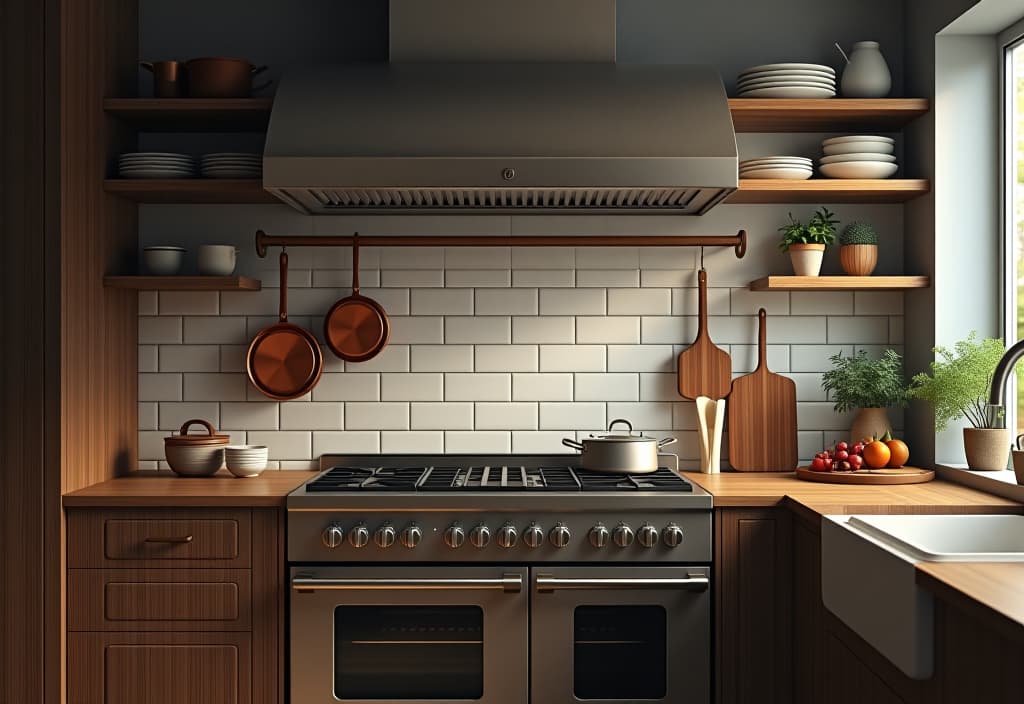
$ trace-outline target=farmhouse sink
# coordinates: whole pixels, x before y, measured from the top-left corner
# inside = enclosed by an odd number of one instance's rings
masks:
[[[882,516],[825,516],[822,522],[822,598],[826,607],[909,676],[916,679],[926,679],[931,676],[933,667],[933,607],[931,594],[917,586],[915,563],[933,561],[982,562],[1024,562],[1024,516],[980,515],[886,515]]]

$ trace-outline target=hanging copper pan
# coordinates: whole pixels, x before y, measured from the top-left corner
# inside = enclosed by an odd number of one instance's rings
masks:
[[[390,333],[390,325],[388,317],[382,306],[374,300],[359,293],[359,253],[358,236],[355,236],[353,247],[353,275],[352,294],[336,302],[325,317],[324,326],[324,338],[328,347],[338,357],[349,362],[363,362],[375,357],[387,344]]]
[[[322,372],[323,362],[322,353],[318,342],[312,333],[297,325],[287,322],[287,278],[288,256],[282,247],[280,258],[280,321],[260,331],[250,344],[247,356],[247,369],[249,377],[255,387],[268,397],[279,400],[289,400],[305,395],[317,384]]]

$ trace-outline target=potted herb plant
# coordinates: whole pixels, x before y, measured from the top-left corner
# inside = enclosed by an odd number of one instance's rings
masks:
[[[880,358],[870,358],[864,350],[853,356],[843,356],[841,352],[829,358],[834,368],[823,374],[823,388],[829,393],[837,413],[859,409],[850,430],[850,438],[855,442],[867,437],[881,437],[892,429],[886,409],[892,407],[905,407],[907,403],[907,389],[904,377],[902,357],[894,350],[888,348]]]
[[[1001,470],[1007,468],[1011,439],[1009,429],[992,427],[986,408],[993,373],[1005,350],[1002,341],[997,339],[978,340],[976,333],[972,332],[967,339],[957,342],[952,349],[937,347],[932,350],[936,358],[931,364],[931,374],[920,373],[913,377],[909,396],[927,401],[933,406],[936,431],[942,431],[954,420],[964,416],[972,426],[963,428],[964,447],[968,465],[973,470]]]
[[[778,229],[783,235],[778,247],[784,252],[789,252],[794,273],[799,276],[818,276],[826,246],[830,245],[835,241],[836,226],[838,222],[827,208],[821,207],[810,219],[806,225],[789,214],[790,222]]]
[[[868,276],[873,272],[877,264],[878,251],[878,236],[874,227],[870,223],[853,222],[846,227],[840,236],[840,264],[845,273],[854,276]]]

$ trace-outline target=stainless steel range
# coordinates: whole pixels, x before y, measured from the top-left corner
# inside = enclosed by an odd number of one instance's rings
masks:
[[[472,700],[485,704],[561,704],[578,700],[595,702],[708,702],[710,687],[711,496],[666,467],[647,475],[600,475],[574,467],[567,456],[324,456],[320,464],[327,469],[288,497],[288,557],[291,579],[291,700],[302,704],[380,702],[431,704]]]

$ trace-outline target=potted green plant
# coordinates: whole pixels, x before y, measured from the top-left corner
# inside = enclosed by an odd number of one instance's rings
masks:
[[[794,273],[799,276],[818,276],[826,246],[830,245],[835,241],[836,226],[838,222],[827,208],[821,207],[810,219],[806,225],[789,214],[790,222],[778,229],[783,234],[779,245],[780,251],[789,252]]]
[[[873,272],[877,264],[878,250],[878,236],[874,227],[870,223],[852,222],[845,228],[840,236],[840,264],[845,273],[854,276],[868,276]]]
[[[936,431],[941,431],[960,417],[965,417],[971,426],[963,429],[964,447],[968,465],[973,470],[1001,470],[1007,468],[1011,439],[1009,429],[992,427],[986,408],[993,373],[1005,350],[1002,340],[990,339],[979,340],[973,331],[967,339],[957,342],[951,350],[944,347],[933,347],[935,358],[931,365],[931,374],[919,373],[913,377],[909,396],[930,402],[934,410]]]
[[[888,348],[880,358],[872,358],[863,350],[852,356],[843,356],[841,352],[830,357],[833,368],[823,374],[823,388],[829,393],[837,413],[859,409],[850,430],[850,439],[855,442],[867,437],[881,437],[892,429],[886,409],[892,407],[905,407],[907,403],[907,389],[904,377],[902,357],[894,350]]]

